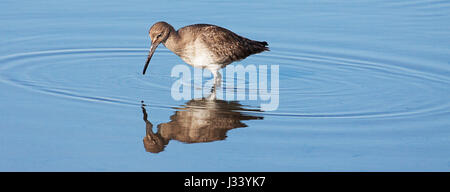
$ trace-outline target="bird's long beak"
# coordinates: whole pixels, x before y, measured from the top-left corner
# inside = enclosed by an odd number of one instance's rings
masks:
[[[151,47],[150,48],[149,54],[144,67],[143,71],[143,75],[145,75],[146,70],[152,57],[152,56],[154,53],[159,44],[155,43],[152,43]]]

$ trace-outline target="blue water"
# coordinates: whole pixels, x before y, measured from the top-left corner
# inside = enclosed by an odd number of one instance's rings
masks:
[[[192,2],[176,1],[126,1],[120,2],[102,1],[13,1],[4,0],[0,4],[0,171],[450,171],[450,2],[435,0],[407,1],[325,1],[263,1],[247,2],[234,0],[217,2],[203,1]],[[260,111],[258,101],[177,101],[171,98],[171,86],[177,78],[171,77],[171,67],[185,63],[162,45],[157,49],[146,75],[141,74],[150,44],[148,29],[154,23],[163,20],[177,28],[196,23],[210,23],[225,27],[247,38],[268,42],[271,51],[252,56],[235,64],[279,66],[279,108],[274,111]]]

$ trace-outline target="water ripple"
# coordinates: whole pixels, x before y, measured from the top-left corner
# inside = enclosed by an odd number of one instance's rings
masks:
[[[280,66],[280,106],[278,110],[269,112],[245,111],[249,113],[257,113],[264,116],[281,116],[299,118],[378,118],[409,117],[449,112],[449,102],[446,94],[450,84],[449,77],[425,71],[420,71],[406,67],[399,61],[386,58],[373,58],[362,56],[344,55],[332,52],[325,54],[320,52],[295,50],[285,51],[281,48],[273,47],[271,52],[250,57],[243,63],[248,64],[267,64]],[[83,101],[130,106],[134,107],[140,105],[140,98],[145,97],[146,102],[154,107],[168,109],[177,108],[172,99],[167,99],[174,78],[170,77],[170,69],[160,63],[181,64],[177,57],[165,49],[158,50],[148,75],[142,76],[140,71],[148,49],[142,48],[88,48],[86,49],[74,49],[52,50],[14,54],[0,57],[0,82],[55,96],[63,97],[77,101]],[[246,90],[239,90],[225,86],[224,90],[237,92]],[[265,101],[259,101],[248,105],[256,106]]]

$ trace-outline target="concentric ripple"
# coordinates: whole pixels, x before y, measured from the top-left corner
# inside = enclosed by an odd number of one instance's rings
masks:
[[[272,46],[272,51],[247,58],[241,64],[247,65],[251,64],[278,65],[280,69],[279,80],[279,109],[274,111],[252,112],[268,116],[287,116],[309,118],[367,118],[406,117],[444,113],[448,113],[450,104],[446,94],[450,84],[449,78],[441,75],[407,68],[402,61],[383,58],[374,59],[367,56],[356,56],[327,52],[327,53],[308,50],[297,50],[283,51]],[[95,48],[90,49],[75,49],[51,50],[8,55],[0,58],[0,82],[55,96],[62,97],[76,101],[84,101],[131,106],[138,106],[142,99],[154,107],[170,109],[178,105],[170,96],[171,86],[176,79],[170,76],[172,67],[183,62],[179,58],[165,49],[158,50],[153,59],[147,75],[140,74],[148,50],[141,48]],[[245,105],[256,106],[267,101],[259,100],[257,101],[240,101]],[[241,91],[243,90],[229,89],[225,86],[224,91]]]
[[[131,99],[130,89],[141,90],[146,87],[150,87],[154,90],[159,89],[168,89],[156,82],[150,81],[146,81],[137,71],[131,70],[128,62],[133,58],[144,55],[145,49],[131,48],[100,48],[96,49],[76,49],[52,50],[17,54],[5,56],[0,58],[0,62],[3,63],[0,69],[1,81],[13,85],[56,96],[66,97],[70,99],[115,104],[136,106],[141,104],[138,99]],[[149,74],[155,79],[165,81],[169,80],[169,76]],[[153,103],[153,107],[160,107],[167,108],[172,106]],[[169,52],[162,51],[158,54],[164,55]]]

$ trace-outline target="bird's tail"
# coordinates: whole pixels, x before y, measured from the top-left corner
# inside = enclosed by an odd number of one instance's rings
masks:
[[[270,51],[268,45],[269,44],[265,41],[253,41],[252,44],[253,53],[259,53],[265,51]]]
[[[262,48],[264,52],[265,51],[270,51],[269,46],[268,48],[268,43],[265,41],[258,41],[258,42]]]

